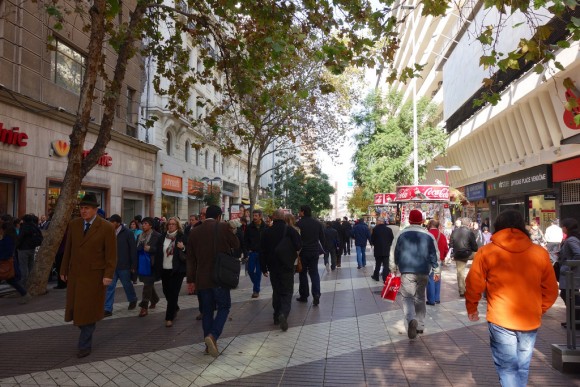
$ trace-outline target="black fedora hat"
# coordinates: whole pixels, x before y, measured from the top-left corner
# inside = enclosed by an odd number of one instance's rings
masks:
[[[79,206],[86,206],[99,207],[100,205],[97,200],[96,195],[93,193],[86,193],[79,203]]]

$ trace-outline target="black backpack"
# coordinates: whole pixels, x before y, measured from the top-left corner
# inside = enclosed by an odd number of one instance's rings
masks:
[[[42,232],[40,230],[37,226],[33,226],[33,232],[31,240],[33,245],[35,248],[41,245],[43,238]]]

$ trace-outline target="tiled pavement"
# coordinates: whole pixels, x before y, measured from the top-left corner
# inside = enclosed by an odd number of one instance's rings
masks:
[[[63,321],[65,291],[51,290],[48,295],[33,299],[28,305],[18,305],[16,298],[0,297],[0,386],[146,386],[192,386],[216,384],[227,386],[338,386],[402,386],[407,385],[462,386],[499,385],[489,351],[487,326],[484,322],[472,323],[467,320],[463,300],[457,297],[454,266],[444,267],[441,305],[428,308],[425,334],[414,340],[407,340],[400,303],[389,303],[380,298],[380,285],[370,278],[374,261],[371,256],[366,270],[356,270],[356,258],[349,256],[341,269],[327,274],[320,259],[322,294],[320,307],[293,302],[288,331],[283,333],[272,324],[271,291],[268,278],[263,278],[260,299],[250,299],[251,285],[248,277],[242,277],[240,288],[232,292],[232,313],[218,344],[222,354],[217,360],[205,355],[200,321],[195,321],[197,297],[185,295],[185,285],[180,300],[181,312],[172,329],[164,326],[164,301],[147,317],[138,319],[136,311],[128,311],[123,289],[118,287],[113,317],[97,324],[92,355],[77,360],[75,346],[79,329]],[[544,318],[533,357],[529,384],[536,386],[580,386],[580,375],[562,374],[551,368],[551,343],[565,343],[565,332],[560,326],[564,313],[563,303],[559,300]],[[480,312],[485,317],[485,305],[481,305]]]

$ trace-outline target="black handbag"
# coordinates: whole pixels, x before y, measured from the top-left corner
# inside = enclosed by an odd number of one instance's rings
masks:
[[[219,287],[230,289],[234,289],[238,286],[241,268],[240,260],[234,257],[233,255],[221,252],[217,252],[217,242],[219,222],[216,221],[216,224],[214,236],[214,260],[213,281]]]

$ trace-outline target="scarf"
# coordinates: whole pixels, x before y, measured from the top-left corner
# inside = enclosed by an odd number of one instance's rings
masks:
[[[170,243],[165,252],[168,257],[173,255],[174,248],[175,244],[176,234],[177,236],[177,231],[176,231],[172,233],[167,232],[166,237],[166,239],[170,239],[171,242]]]
[[[153,230],[152,229],[148,231],[150,232],[144,232],[139,235],[138,240],[138,249],[143,249],[145,245],[147,245],[149,242]]]

